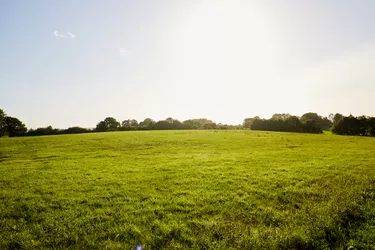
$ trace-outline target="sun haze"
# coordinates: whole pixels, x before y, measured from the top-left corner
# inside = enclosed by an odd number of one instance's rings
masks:
[[[18,117],[31,128],[50,125],[60,128],[72,126],[94,127],[97,122],[108,116],[113,116],[120,120],[131,118],[142,120],[149,116],[155,120],[173,117],[181,120],[202,117],[229,124],[240,124],[245,117],[269,117],[274,113],[288,113],[299,115],[311,111],[327,116],[334,112],[357,115],[375,115],[375,109],[370,105],[375,91],[375,32],[373,28],[375,2],[370,0],[358,1],[300,1],[296,0],[236,1],[231,0],[211,1],[35,1],[6,1],[0,2],[0,106],[11,115]]]

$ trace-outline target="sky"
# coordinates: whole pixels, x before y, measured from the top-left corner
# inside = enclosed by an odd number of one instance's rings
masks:
[[[314,0],[309,1],[291,0],[136,0],[79,0],[50,1],[0,0],[0,106],[8,115],[19,118],[29,128],[52,126],[58,128],[65,128],[73,126],[92,127],[107,117],[114,117],[119,121],[130,119],[141,121],[148,117],[158,121],[170,117],[182,120],[193,118],[208,118],[220,123],[241,124],[244,118],[257,116],[268,118],[275,113],[288,113],[300,116],[307,112],[316,112],[324,117],[334,113],[375,116],[375,92],[375,0]]]

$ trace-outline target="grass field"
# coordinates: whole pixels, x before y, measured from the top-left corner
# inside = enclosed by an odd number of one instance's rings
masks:
[[[137,131],[90,134],[0,139],[0,249],[133,249],[139,243],[146,249],[347,249],[352,246],[356,249],[375,249],[375,138],[337,136],[328,134],[316,135],[252,131]]]

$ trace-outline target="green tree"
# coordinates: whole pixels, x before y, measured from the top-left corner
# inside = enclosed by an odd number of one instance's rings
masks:
[[[253,118],[251,125],[251,130],[261,130],[265,128],[265,121],[264,119],[260,119],[260,118],[261,117],[257,116]]]
[[[165,121],[168,123],[173,124],[175,120],[176,119],[174,119],[171,117],[167,118]]]
[[[343,117],[336,123],[334,123],[334,126],[332,130],[333,133],[341,135],[360,135],[361,133],[361,124],[360,120],[355,117],[351,115],[347,117]]]
[[[204,125],[204,124],[208,123],[212,123],[214,122],[205,118],[199,118],[197,119],[191,119],[183,121],[183,125],[185,129],[203,129]]]
[[[108,129],[108,131],[114,131],[118,130],[118,129],[120,126],[120,124],[115,118],[111,117],[107,117],[104,121]]]
[[[249,128],[250,130],[251,126],[252,122],[253,122],[253,118],[245,118],[243,122],[243,128]]]
[[[309,112],[304,114],[303,114],[300,119],[301,119],[301,122],[306,123],[309,121],[313,121],[317,124],[323,129],[325,130],[329,130],[332,126],[333,125],[331,121],[326,117],[319,116],[317,113]]]
[[[121,126],[121,130],[126,131],[132,130],[136,130],[138,127],[138,122],[134,119],[129,119],[122,121]]]
[[[252,124],[254,120],[259,120],[260,120],[260,117],[258,116],[253,117],[255,118],[245,118],[243,124],[242,123],[243,128],[250,128],[250,129],[252,128]],[[257,122],[259,121],[255,122],[259,124],[259,122]],[[256,124],[255,128],[257,126]]]
[[[285,119],[285,121],[286,131],[293,132],[301,132],[301,129],[302,125],[300,119],[296,116],[291,116]]]
[[[120,124],[115,118],[111,117],[106,117],[105,120],[98,123],[95,130],[99,132],[112,131],[117,131],[119,129],[120,125]]]
[[[375,136],[375,117],[369,117],[367,123],[368,129],[367,131],[369,136]]]
[[[317,123],[319,122],[321,118],[317,113],[309,112],[304,114],[303,114],[300,119],[301,119],[302,122],[307,122],[305,121],[311,120],[315,121]]]
[[[326,117],[323,117],[323,118],[320,124],[318,125],[320,125],[322,129],[326,130],[330,130],[332,128],[333,124],[331,120]]]
[[[369,128],[368,130],[369,125],[368,127],[369,121],[368,123],[369,119],[365,116],[359,116],[361,117],[357,117],[358,122],[357,123],[359,135],[365,136],[368,135],[369,131],[368,133]]]
[[[216,125],[216,129],[224,130],[233,129],[238,129],[238,126],[241,126],[242,129],[242,125],[233,126],[225,124],[219,123]],[[249,126],[248,128],[250,128]]]
[[[95,131],[99,132],[103,132],[107,131],[106,125],[104,121],[100,121],[96,126]]]
[[[138,128],[138,121],[134,119],[133,118],[130,122],[130,126],[135,127],[133,128]]]
[[[149,130],[153,129],[154,126],[156,122],[153,119],[149,118],[145,118],[147,119],[143,119],[145,120],[139,123],[139,129],[142,130]]]
[[[275,117],[270,119],[259,119],[259,117],[255,117],[252,121],[251,126],[252,131],[253,130],[278,131],[291,132],[317,133],[322,133],[322,131],[319,124],[318,124],[313,120],[309,120],[305,123],[301,122],[301,120],[296,116],[290,116],[286,118],[279,118],[275,119]]]
[[[313,120],[309,120],[305,122],[307,123],[303,123],[302,126],[302,132],[307,133],[314,133],[318,134],[323,133],[323,132],[319,124],[318,124]]]
[[[54,135],[59,134],[60,131],[57,129],[53,129],[53,127],[52,126],[49,126],[45,127],[41,127],[34,130],[32,129],[30,129],[27,133],[28,136],[39,136],[50,135]]]
[[[293,115],[291,115],[288,113],[282,113],[278,114],[280,113],[277,113],[273,114],[273,115],[271,119],[278,120],[284,120],[292,116]]]
[[[81,127],[76,126],[74,127],[69,127],[69,128],[62,131],[61,134],[71,134],[82,133],[86,133],[90,132],[90,130],[85,128],[81,128]]]
[[[344,118],[345,117],[341,114],[339,113],[333,114],[333,113],[329,115],[329,119],[333,122],[333,126],[335,126],[340,120]]]
[[[3,127],[4,133],[10,137],[19,136],[23,135],[26,133],[27,129],[25,125],[18,119],[14,117],[5,116],[3,123]]]
[[[204,129],[216,129],[216,123],[212,122],[208,123],[205,123],[203,126]]]
[[[159,120],[161,121],[156,122],[154,126],[153,125],[153,129],[158,130],[168,130],[172,129],[170,127],[170,123],[168,123],[168,122],[164,120]]]
[[[185,126],[178,120],[170,117],[165,120],[158,121],[153,127],[153,129],[158,130],[171,130],[184,129]]]
[[[3,129],[4,125],[4,119],[6,115],[4,111],[1,109],[0,110],[0,137],[4,135],[4,127]]]

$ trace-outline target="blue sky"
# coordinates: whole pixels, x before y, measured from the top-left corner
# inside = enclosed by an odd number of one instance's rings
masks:
[[[20,119],[30,128],[52,125],[59,128],[74,126],[93,127],[107,116],[112,116],[120,121],[130,118],[141,120],[150,117],[156,120],[172,117],[182,120],[192,118],[208,118],[222,123],[239,124],[246,117],[260,116],[269,117],[274,113],[288,113],[300,115],[311,110],[327,117],[332,112],[357,115],[375,115],[373,96],[375,92],[375,17],[373,13],[375,1],[324,0],[308,1],[291,0],[239,1],[232,0],[204,1],[150,1],[141,0],[133,1],[12,1],[2,0],[0,4],[0,107],[10,115]]]

